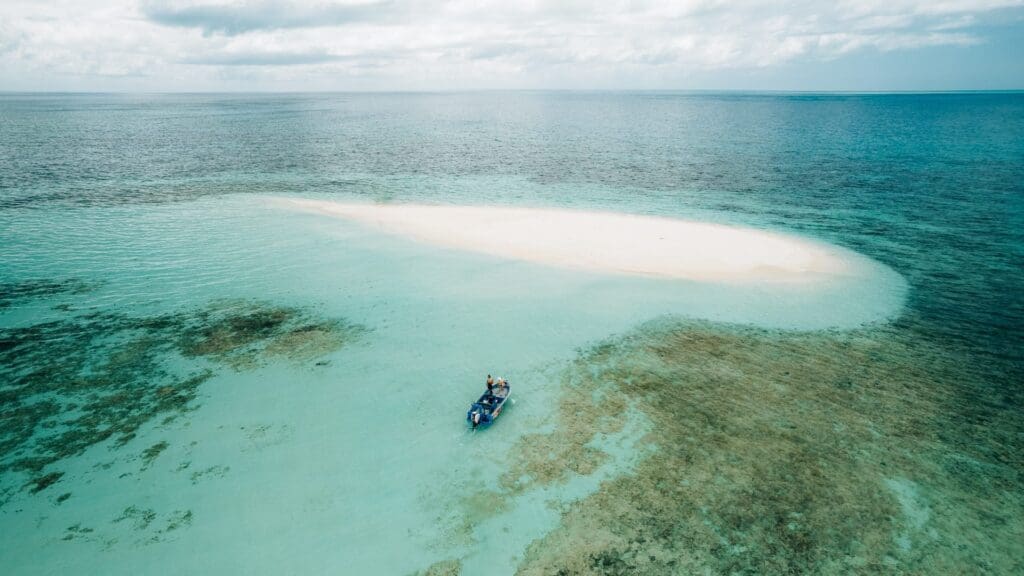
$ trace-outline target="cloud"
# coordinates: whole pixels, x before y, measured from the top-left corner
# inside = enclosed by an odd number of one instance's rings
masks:
[[[181,63],[190,64],[221,66],[288,66],[318,64],[339,61],[347,58],[323,53],[289,53],[285,52],[273,53],[256,53],[225,53],[185,58]]]
[[[147,18],[158,24],[169,26],[199,28],[207,34],[220,33],[232,35],[259,30],[336,26],[357,22],[383,18],[395,5],[389,0],[351,3],[315,3],[308,6],[298,2],[278,2],[264,0],[229,3],[204,3],[181,6],[170,6],[163,2],[150,1],[143,4],[143,12]]]
[[[9,26],[0,21],[0,55],[9,52],[13,52],[18,48],[22,41],[23,33],[16,30],[11,30]]]
[[[739,4],[722,0],[627,0],[598,3],[570,0],[549,3],[536,0],[312,0],[189,0],[181,3],[164,0],[6,0],[0,4],[0,85],[16,80],[26,84],[90,76],[143,76],[174,87],[216,85],[227,90],[236,82],[269,87],[286,77],[289,87],[344,86],[351,78],[381,88],[519,87],[663,85],[700,74],[758,73],[825,62],[834,70],[854,54],[882,54],[943,46],[956,49],[985,44],[989,31],[1002,26],[1024,33],[1024,0],[791,0],[747,0]]]

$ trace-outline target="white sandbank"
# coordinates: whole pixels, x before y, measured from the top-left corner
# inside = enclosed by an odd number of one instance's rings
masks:
[[[500,257],[597,272],[720,282],[815,282],[838,276],[855,275],[854,252],[789,235],[746,228],[668,218],[617,213],[544,208],[392,204],[360,204],[300,199],[280,199],[292,207],[338,217],[426,243]]]

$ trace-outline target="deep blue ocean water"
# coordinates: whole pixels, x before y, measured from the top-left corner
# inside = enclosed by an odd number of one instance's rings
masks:
[[[538,384],[583,347],[656,317],[658,289],[513,268],[359,235],[309,216],[278,216],[259,207],[267,196],[298,196],[353,201],[541,205],[677,216],[793,232],[850,248],[887,265],[906,280],[906,306],[886,323],[909,338],[927,341],[970,365],[977,379],[963,384],[963,402],[997,406],[1008,431],[1002,446],[1017,458],[1000,462],[1013,471],[1006,490],[1021,489],[1019,415],[1024,383],[1024,93],[823,94],[548,92],[485,92],[441,94],[0,94],[0,328],[4,331],[3,444],[0,530],[17,573],[59,573],[80,557],[89,571],[174,573],[154,565],[211,538],[224,542],[233,517],[260,527],[179,569],[322,570],[345,558],[357,569],[403,574],[455,554],[471,574],[484,561],[473,545],[522,531],[497,573],[512,573],[528,544],[558,522],[545,498],[568,501],[596,489],[600,474],[526,501],[467,538],[461,525],[428,537],[419,532],[446,514],[416,503],[452,497],[432,493],[443,472],[425,462],[403,471],[407,450],[373,448],[414,436],[410,450],[434,450],[436,462],[511,447],[517,434],[551,425],[547,389],[520,407],[520,423],[497,447],[467,446],[461,427],[432,425],[476,386],[440,394],[417,392],[399,409],[425,416],[397,432],[361,418],[377,409],[375,389],[428,375],[474,377],[483,362],[519,368]],[[165,394],[206,362],[218,372],[185,400],[204,407],[185,425],[163,422]],[[141,331],[179,348],[149,348],[127,361],[116,354]],[[158,391],[115,410],[96,400],[131,395],[140,382],[159,382]],[[256,493],[285,490],[284,503],[261,518]],[[305,403],[281,392],[297,375],[310,381]],[[265,346],[302,364],[255,359],[252,349]],[[511,279],[504,289],[472,282],[481,272]],[[132,488],[102,488],[110,464]],[[482,480],[498,476],[500,465],[458,471]],[[102,380],[79,397],[73,381],[96,374]],[[509,337],[492,341],[462,330],[466,325]],[[65,426],[76,434],[46,445],[40,440]],[[429,479],[402,494],[404,473]],[[344,343],[306,339],[335,329]],[[613,464],[629,468],[628,437]],[[307,476],[311,460],[333,483]],[[171,457],[160,477],[148,467]],[[309,367],[325,353],[324,373]],[[73,371],[53,361],[66,353]],[[122,446],[142,457],[117,457]],[[325,408],[344,404],[343,418]],[[68,349],[39,344],[67,340]],[[341,328],[322,319],[344,317]],[[407,544],[411,557],[394,557]]]

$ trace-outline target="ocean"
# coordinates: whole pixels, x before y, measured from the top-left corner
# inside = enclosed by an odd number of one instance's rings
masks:
[[[1024,93],[808,94],[625,92],[481,92],[404,94],[0,94],[0,556],[7,574],[540,574],[1022,573],[1024,565]],[[788,233],[837,246],[871,259],[874,275],[814,292],[787,287],[641,278],[551,267],[424,244],[326,216],[281,208],[282,197],[350,202],[543,207],[674,217]],[[510,379],[514,402],[492,427],[473,432],[464,417],[489,372]]]

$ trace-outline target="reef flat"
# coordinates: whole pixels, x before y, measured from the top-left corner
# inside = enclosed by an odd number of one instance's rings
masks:
[[[366,328],[340,319],[319,318],[308,309],[244,300],[223,300],[197,309],[147,316],[99,312],[80,314],[24,327],[0,329],[0,475],[17,474],[24,476],[23,488],[37,494],[62,480],[61,461],[107,441],[114,448],[125,446],[143,425],[161,419],[166,423],[196,407],[199,389],[222,365],[237,370],[251,369],[274,357],[301,364],[323,356],[358,338]],[[162,441],[143,451],[143,465],[148,466],[168,445]],[[9,486],[0,505],[13,494]]]
[[[623,426],[628,407],[642,413],[654,424],[641,443],[650,449],[633,469],[602,483],[599,490],[566,508],[559,527],[530,546],[517,574],[848,574],[852,573],[1007,574],[1024,572],[1024,497],[1019,490],[1024,466],[1020,444],[1024,434],[1021,393],[993,385],[1007,376],[955,353],[903,324],[836,333],[792,333],[662,318],[583,352],[566,372],[557,427],[551,432],[523,436],[502,486],[506,497],[588,473],[601,458],[600,435]]]

